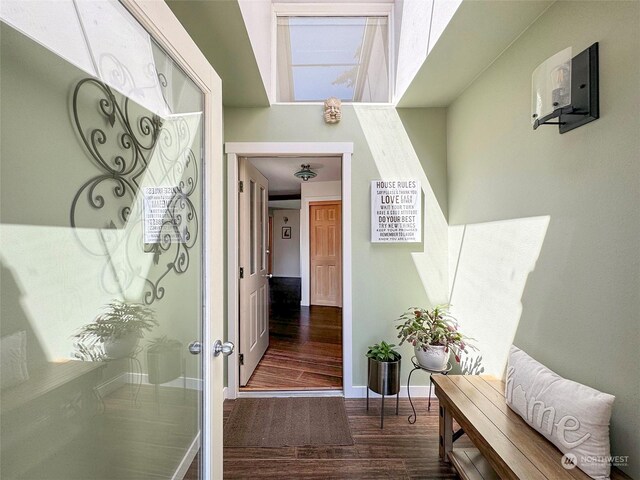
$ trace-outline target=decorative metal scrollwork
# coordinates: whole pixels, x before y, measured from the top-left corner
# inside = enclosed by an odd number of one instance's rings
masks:
[[[164,119],[142,107],[95,78],[85,78],[75,85],[72,100],[73,117],[78,134],[94,166],[88,170],[85,165],[78,165],[79,170],[94,171],[73,197],[70,212],[70,222],[78,238],[92,254],[110,257],[103,273],[103,286],[107,277],[117,281],[106,289],[114,293],[123,293],[138,282],[144,284],[142,296],[147,305],[164,298],[165,288],[161,283],[171,273],[178,275],[184,274],[189,267],[191,250],[196,246],[199,232],[198,211],[194,203],[200,203],[198,187],[198,161],[192,149],[192,144],[197,135],[187,116],[171,115]],[[154,241],[145,243],[145,191],[160,185],[171,188]],[[98,229],[100,240],[87,240],[83,227]],[[158,75],[160,87],[167,87],[166,77]]]

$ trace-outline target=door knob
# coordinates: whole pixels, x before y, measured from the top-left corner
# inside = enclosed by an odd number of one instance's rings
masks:
[[[190,343],[189,342],[188,348],[189,352],[193,355],[197,355],[201,353],[202,349],[202,343],[198,341],[194,341]]]
[[[273,274],[266,274],[262,276],[265,277],[269,279],[271,279],[273,276]]]
[[[224,343],[220,340],[216,340],[213,347],[213,355],[217,357],[221,353],[226,356],[230,355],[234,350],[235,347],[233,343],[229,342],[224,342]]]

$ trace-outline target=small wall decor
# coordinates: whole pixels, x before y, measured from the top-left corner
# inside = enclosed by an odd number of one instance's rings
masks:
[[[341,119],[341,100],[335,97],[331,97],[324,101],[324,118],[325,122],[329,124],[333,124],[338,123]]]
[[[291,226],[283,226],[282,229],[282,239],[290,239],[292,238],[291,233]]]
[[[378,243],[420,242],[422,235],[421,221],[422,217],[422,195],[420,182],[416,180],[376,180],[371,182],[371,242]]]

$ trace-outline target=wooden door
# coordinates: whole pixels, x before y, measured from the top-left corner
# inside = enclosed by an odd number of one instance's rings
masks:
[[[267,251],[268,231],[268,181],[246,158],[240,158],[239,169],[242,188],[239,194],[240,216],[240,264],[241,268],[240,281],[240,324],[239,328],[240,340],[240,386],[245,386],[268,347],[269,340],[268,303],[269,295]]]
[[[311,305],[342,306],[342,269],[341,220],[341,201],[310,202],[310,275]]]

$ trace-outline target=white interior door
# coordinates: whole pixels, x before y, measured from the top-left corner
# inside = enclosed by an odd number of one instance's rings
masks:
[[[268,180],[245,158],[239,158],[239,170],[241,185],[239,201],[240,209],[240,326],[240,386],[245,386],[269,345],[269,280],[267,255],[268,233]]]

